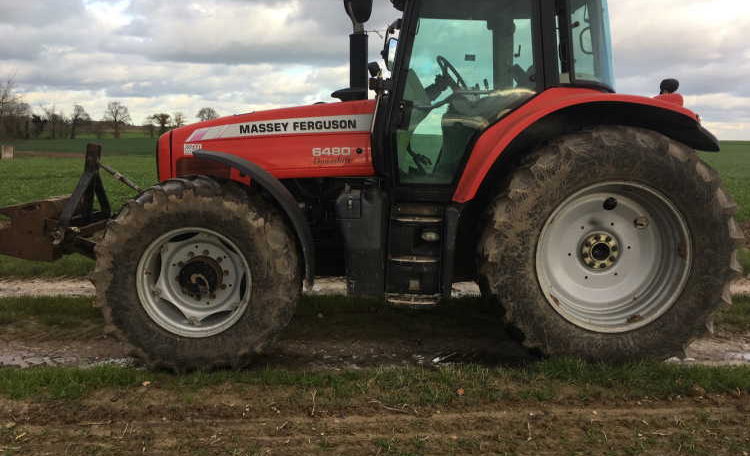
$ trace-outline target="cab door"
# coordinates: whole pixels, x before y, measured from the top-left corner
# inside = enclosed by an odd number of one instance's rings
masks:
[[[388,175],[390,202],[386,267],[386,297],[392,303],[413,306],[430,305],[450,292],[459,209],[451,205],[451,196],[474,142],[491,124],[536,94],[543,81],[538,76],[537,54],[541,45],[534,30],[538,25],[539,0],[478,0],[462,5],[452,0],[417,0],[407,3],[392,80],[394,84],[387,105],[383,150],[390,163]]]
[[[391,104],[390,144],[393,170],[394,186],[420,193],[420,188],[433,194],[438,187],[449,193],[462,169],[469,149],[487,127],[537,93],[542,81],[537,75],[536,55],[541,45],[534,30],[538,27],[538,0],[513,0],[502,2],[491,0],[474,1],[464,9],[451,0],[423,0],[412,2],[406,13],[405,29],[401,34],[402,40],[394,74],[396,83]]]

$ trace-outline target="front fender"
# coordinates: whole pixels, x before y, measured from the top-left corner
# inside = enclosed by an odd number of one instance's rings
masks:
[[[680,106],[655,99],[636,96],[605,93],[589,89],[567,88],[554,88],[546,91],[531,100],[486,130],[475,144],[453,196],[453,202],[464,203],[474,199],[488,177],[494,175],[498,165],[507,163],[503,158],[529,152],[544,142],[564,134],[599,125],[626,125],[654,130],[696,149],[710,151],[719,151],[719,141],[701,125],[697,114]]]
[[[312,286],[315,277],[314,266],[315,262],[314,251],[314,242],[311,230],[295,198],[279,180],[259,166],[249,161],[227,153],[200,150],[194,152],[195,158],[217,162],[239,171],[250,178],[269,193],[276,201],[291,222],[300,244],[303,254],[305,265],[305,276],[308,286]]]

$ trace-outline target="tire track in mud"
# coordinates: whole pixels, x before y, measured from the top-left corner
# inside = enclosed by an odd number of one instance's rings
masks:
[[[18,403],[1,404],[0,409],[18,408],[12,439],[18,449],[35,454],[53,454],[64,446],[67,454],[87,454],[94,450],[115,451],[119,454],[189,454],[195,450],[206,454],[219,454],[251,448],[253,452],[239,454],[389,454],[385,450],[416,446],[426,453],[486,454],[490,452],[513,450],[521,454],[557,454],[584,449],[590,455],[637,445],[665,454],[677,453],[679,442],[688,445],[691,436],[700,438],[699,446],[713,449],[712,454],[734,454],[738,445],[750,445],[746,430],[750,422],[747,412],[748,400],[717,396],[709,400],[684,400],[643,404],[636,402],[614,406],[590,401],[578,405],[502,404],[503,410],[487,406],[451,410],[435,409],[415,410],[406,414],[360,409],[352,413],[340,410],[313,416],[303,412],[243,417],[242,407],[199,418],[206,404],[181,410],[184,418],[175,417],[176,410],[164,418],[164,411],[135,405],[123,413],[120,409],[107,416],[107,405],[85,420],[85,407],[72,413],[54,409],[54,417],[37,406]]]

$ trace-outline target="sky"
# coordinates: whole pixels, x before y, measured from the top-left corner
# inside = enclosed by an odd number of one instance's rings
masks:
[[[133,122],[141,125],[150,114],[183,112],[190,122],[201,107],[209,106],[226,115],[330,100],[330,92],[348,85],[348,37],[351,27],[340,0],[130,0],[110,1],[88,0],[0,0],[0,78],[13,77],[26,102],[36,110],[53,105],[69,115],[76,103],[82,105],[94,119],[101,118],[108,101],[119,101],[128,106]],[[699,113],[708,127],[722,139],[750,139],[750,50],[746,35],[750,27],[750,1],[739,0],[610,0],[618,92],[654,96],[661,80],[669,76],[680,79],[687,106]],[[388,0],[375,0],[375,9],[367,30],[382,30],[398,15]],[[371,60],[375,60],[382,42],[376,33],[371,33]]]

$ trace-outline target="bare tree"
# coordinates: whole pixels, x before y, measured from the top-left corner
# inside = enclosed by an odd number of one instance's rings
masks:
[[[42,116],[49,128],[50,139],[55,139],[62,135],[66,120],[62,111],[58,112],[55,105],[41,107],[43,114]]]
[[[149,138],[154,138],[155,134],[155,131],[154,120],[152,116],[149,116],[143,121],[142,126],[145,135],[151,137]]]
[[[18,101],[17,95],[15,93],[15,83],[13,78],[8,78],[0,87],[0,122],[7,116],[8,116],[13,107]]]
[[[114,101],[109,103],[104,115],[104,120],[110,124],[113,130],[114,137],[120,139],[120,131],[121,127],[128,124],[131,120],[128,109],[125,105],[117,101]]]
[[[21,124],[26,122],[24,118],[30,116],[30,110],[27,104],[23,103],[22,98],[15,92],[15,82],[13,77],[8,77],[0,86],[0,136],[17,136],[21,131]]]
[[[180,112],[177,112],[173,114],[173,119],[172,124],[174,128],[179,128],[185,125],[186,123],[184,114]]]
[[[159,126],[159,135],[166,133],[169,129],[171,117],[168,113],[158,113],[154,114],[150,117],[155,124]]]
[[[75,105],[70,120],[71,129],[70,132],[70,139],[75,139],[78,127],[82,126],[90,122],[91,119],[89,115],[81,105]]]
[[[205,107],[200,109],[196,116],[196,117],[202,121],[207,121],[217,119],[219,116],[217,112],[213,108],[209,107]]]

